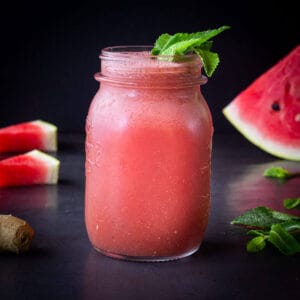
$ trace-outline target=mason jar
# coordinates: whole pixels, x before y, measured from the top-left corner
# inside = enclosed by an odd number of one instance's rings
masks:
[[[100,86],[91,103],[86,121],[86,156],[85,219],[88,236],[94,248],[103,254],[115,258],[138,261],[161,261],[175,259],[190,255],[198,250],[203,240],[208,221],[210,206],[211,151],[213,128],[211,113],[199,87],[208,80],[201,74],[202,64],[198,56],[193,54],[180,57],[154,56],[150,54],[151,47],[141,46],[118,46],[103,49],[101,53],[101,73],[95,74],[95,79],[100,82]]]

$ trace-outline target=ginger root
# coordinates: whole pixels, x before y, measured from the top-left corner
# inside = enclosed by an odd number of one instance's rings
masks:
[[[34,235],[34,231],[30,225],[25,221],[19,218],[15,217],[11,215],[0,215],[0,252],[8,252],[21,253],[29,250]]]

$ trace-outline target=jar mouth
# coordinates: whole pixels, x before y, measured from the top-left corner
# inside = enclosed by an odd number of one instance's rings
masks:
[[[168,55],[155,55],[151,54],[152,46],[146,45],[133,45],[131,46],[115,46],[103,48],[100,55],[101,63],[101,73],[96,73],[95,78],[97,81],[123,85],[166,88],[178,88],[206,84],[207,78],[201,74],[202,62],[198,55],[192,54],[172,56]]]
[[[157,55],[151,54],[151,49],[152,51],[153,46],[149,45],[131,45],[129,46],[112,46],[103,48],[99,57],[102,59],[109,58],[109,59],[128,58],[134,56],[142,56],[146,58],[165,60],[177,62],[183,62],[194,61],[198,59],[198,55],[192,53],[183,55]]]

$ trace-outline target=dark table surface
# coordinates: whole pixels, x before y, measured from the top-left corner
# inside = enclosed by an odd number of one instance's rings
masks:
[[[282,211],[282,200],[286,197],[300,197],[300,177],[295,177],[283,185],[260,176],[267,166],[280,165],[288,168],[292,171],[300,172],[300,163],[279,160],[259,150],[238,134],[214,134],[212,177],[212,204],[208,230],[200,250],[190,257],[170,262],[150,263],[139,263],[115,260],[101,255],[92,248],[88,240],[84,223],[84,136],[79,134],[60,134],[59,139],[59,150],[56,156],[61,160],[60,180],[58,186],[41,186],[4,189],[0,189],[0,213],[8,213],[26,219],[35,230],[36,234],[29,252],[21,255],[0,254],[0,299],[182,299],[298,299],[300,294],[300,256],[287,257],[282,255],[275,249],[269,247],[259,254],[248,254],[244,248],[249,237],[244,235],[244,231],[229,224],[230,220],[245,210],[262,204]]]

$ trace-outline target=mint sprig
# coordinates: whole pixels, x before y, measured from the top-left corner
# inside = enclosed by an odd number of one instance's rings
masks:
[[[231,224],[243,226],[249,228],[259,228],[250,230],[246,233],[255,236],[247,244],[246,248],[248,252],[253,253],[259,252],[265,248],[268,242],[276,247],[279,251],[285,255],[293,255],[300,252],[300,217],[290,214],[283,213],[264,206],[260,206],[249,210],[232,220]]]
[[[280,212],[264,206],[258,206],[258,207],[245,211],[245,212],[231,221],[231,224],[244,226],[250,228],[268,229],[274,224],[292,220],[300,220],[300,217],[293,215]]]
[[[287,169],[277,166],[272,167],[268,168],[264,171],[263,176],[271,178],[282,179],[288,179],[292,177],[293,176]]]
[[[202,61],[205,72],[210,78],[218,66],[220,60],[218,54],[211,51],[212,45],[211,39],[219,34],[225,30],[229,29],[229,26],[222,26],[218,28],[210,30],[202,31],[194,33],[178,33],[171,35],[167,33],[160,35],[158,39],[157,39],[151,52],[152,55],[173,56],[175,61],[175,57],[182,56],[191,53],[195,53],[199,56]]]

